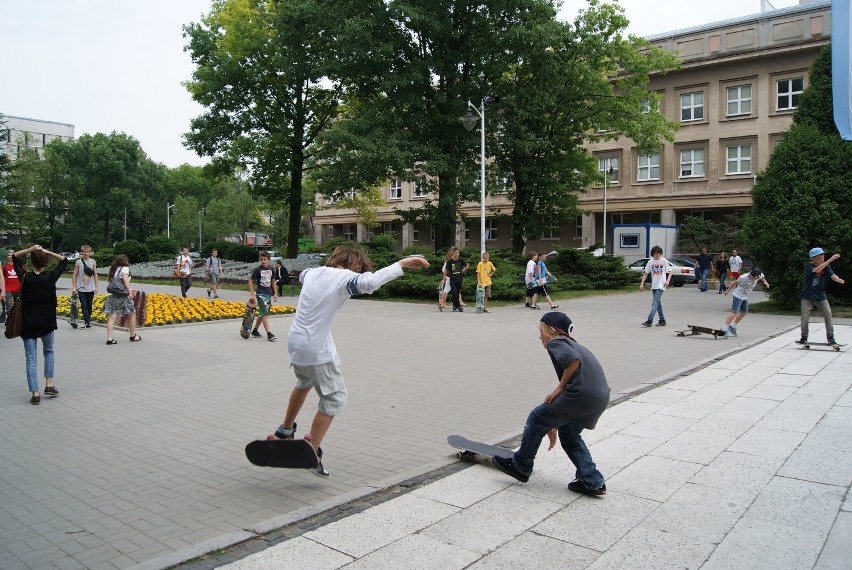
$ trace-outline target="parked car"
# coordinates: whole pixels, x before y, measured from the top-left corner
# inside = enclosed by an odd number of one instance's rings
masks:
[[[690,283],[698,283],[694,268],[684,264],[678,260],[668,259],[672,274],[671,283],[675,287],[681,287],[685,284]],[[650,258],[644,258],[628,265],[627,268],[640,274],[644,272],[645,267]]]
[[[69,260],[69,261],[73,261],[79,259],[82,255],[78,252],[64,252],[60,254]]]

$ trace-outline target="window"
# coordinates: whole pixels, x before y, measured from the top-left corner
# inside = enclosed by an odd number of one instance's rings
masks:
[[[625,248],[640,248],[640,234],[629,234],[623,233],[625,234],[620,234],[620,247]]]
[[[343,237],[347,240],[351,241],[355,241],[356,237],[356,228],[355,224],[345,224],[343,227]]]
[[[579,239],[583,237],[583,215],[578,215],[576,219],[575,226],[575,238]]]
[[[739,145],[728,146],[726,152],[726,174],[730,175],[743,174],[747,174],[751,172],[752,144],[745,144]]]
[[[638,154],[638,162],[637,181],[659,180],[659,172],[660,168],[659,164],[660,156],[657,152],[653,154]]]
[[[506,193],[511,189],[511,185],[508,177],[504,176],[498,176],[495,183],[496,187],[495,192],[497,194],[502,194]]]
[[[400,179],[392,179],[390,186],[390,192],[389,199],[402,199],[402,183]]]
[[[469,224],[465,224],[464,239],[466,241],[470,241],[470,228]]]
[[[608,184],[617,184],[619,179],[619,161],[618,157],[602,157],[598,159],[598,170],[602,177],[606,176]]]
[[[709,222],[713,222],[714,218],[714,214],[713,210],[692,210],[690,214],[693,217],[697,217]]]
[[[498,224],[496,219],[485,219],[485,240],[497,240],[497,228]]]
[[[727,116],[750,115],[752,110],[752,96],[751,85],[743,85],[739,86],[727,87]]]
[[[704,116],[704,96],[703,92],[695,92],[680,94],[681,113],[681,122],[703,120]]]
[[[680,178],[695,177],[704,177],[704,149],[686,149],[680,151]]]
[[[651,224],[653,224],[658,225],[662,223],[661,214],[660,210],[655,212],[650,212],[650,216],[649,220]]]
[[[395,224],[394,222],[382,222],[380,228],[382,234],[387,234],[391,235],[394,234],[394,230]]]
[[[412,238],[413,242],[418,242],[419,240],[419,229],[417,225],[418,224],[414,224],[412,230]]]
[[[798,105],[799,99],[804,89],[804,81],[802,77],[777,80],[777,110],[788,110],[795,109]]]
[[[611,224],[615,225],[619,225],[626,224],[630,223],[630,213],[612,213],[611,216]]]
[[[422,197],[426,196],[427,192],[427,181],[425,176],[418,176],[415,182],[413,197]]]
[[[549,220],[545,220],[543,231],[543,239],[559,239],[561,235],[560,230],[560,225],[558,220],[553,219]]]

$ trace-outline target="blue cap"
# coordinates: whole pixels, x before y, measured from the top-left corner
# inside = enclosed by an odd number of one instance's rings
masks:
[[[815,247],[809,251],[809,257],[812,258],[818,255],[823,254],[825,253],[823,249],[818,247]]]

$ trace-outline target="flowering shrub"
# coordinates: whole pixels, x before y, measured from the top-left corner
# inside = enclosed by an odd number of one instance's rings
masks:
[[[174,274],[175,266],[175,259],[131,264],[130,269],[132,276],[139,279],[152,280],[177,280]],[[250,263],[224,260],[226,278],[221,280],[225,283],[236,284],[246,284],[253,269],[259,265],[259,261]],[[315,267],[321,265],[318,260],[285,259],[281,261],[288,271],[300,271],[309,267]],[[206,259],[194,259],[193,264],[193,279],[200,279],[204,278]],[[103,277],[108,276],[110,265],[98,263],[98,274]]]
[[[199,298],[185,298],[180,296],[165,294],[152,293],[147,295],[147,315],[145,326],[158,326],[182,323],[227,319],[241,319],[245,313],[245,304],[241,302],[227,301],[217,299],[210,301]],[[107,322],[107,316],[103,311],[103,305],[107,295],[101,294],[94,297],[92,311],[92,320],[103,323]],[[70,296],[57,296],[57,315],[70,317]],[[273,305],[270,310],[270,314],[291,314],[295,312],[295,307],[289,305],[281,306]]]

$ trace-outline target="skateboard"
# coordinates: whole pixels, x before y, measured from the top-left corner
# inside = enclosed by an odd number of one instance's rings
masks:
[[[246,303],[246,310],[242,322],[240,332],[240,336],[244,339],[250,338],[250,334],[257,305],[256,301],[250,300]]]
[[[724,330],[714,329],[707,327],[697,326],[688,324],[689,329],[685,330],[675,331],[678,336],[682,337],[687,335],[692,336],[703,334],[713,335],[714,339],[717,339],[718,337],[727,338]]]
[[[476,313],[484,313],[484,300],[485,288],[481,285],[477,285],[476,292]]]
[[[843,344],[835,343],[809,342],[801,343],[801,348],[804,350],[810,350],[812,346],[821,346],[830,347],[833,352],[839,352],[841,347],[846,345]],[[818,350],[826,350],[824,349],[815,349]]]
[[[5,323],[7,318],[6,303],[5,299],[0,299],[0,307],[2,307],[2,311],[0,314],[0,324],[1,324]]]
[[[444,287],[439,283],[438,288],[437,286],[438,302],[438,308],[440,312],[443,312],[442,297],[443,289]]]
[[[276,439],[254,440],[245,446],[245,455],[251,463],[258,466],[284,468],[315,468],[319,465],[317,455],[309,442],[303,439],[292,439],[288,440]]]
[[[73,293],[70,298],[70,317],[69,322],[72,328],[77,329],[78,327],[78,315],[79,297],[77,293]]]
[[[457,458],[462,459],[471,459],[477,454],[491,457],[498,456],[508,458],[514,455],[514,451],[501,447],[495,446],[473,441],[458,435],[449,435],[447,439],[448,444],[453,447],[460,450],[456,454]]]

